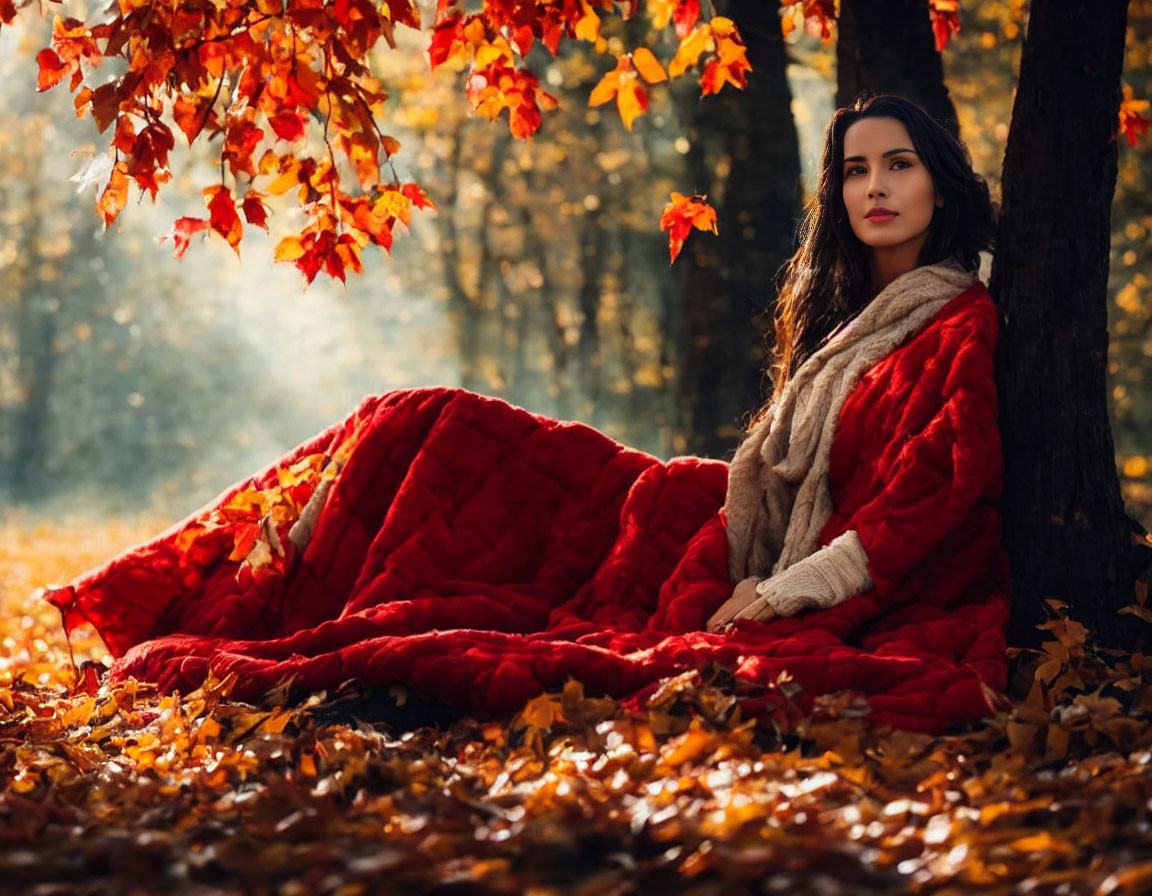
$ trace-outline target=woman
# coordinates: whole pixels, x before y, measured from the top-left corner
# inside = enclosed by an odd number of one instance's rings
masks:
[[[784,273],[777,314],[776,391],[771,405],[742,445],[730,469],[727,505],[731,573],[738,583],[732,597],[708,621],[714,631],[739,619],[767,620],[811,607],[830,607],[873,587],[869,556],[858,527],[851,525],[815,554],[814,536],[837,510],[843,515],[846,496],[834,496],[828,486],[843,491],[851,471],[828,477],[829,458],[855,429],[853,388],[863,375],[875,380],[885,374],[873,368],[883,357],[889,369],[900,367],[899,346],[932,321],[929,337],[949,326],[960,334],[950,358],[939,344],[927,359],[953,379],[934,388],[930,376],[916,376],[920,358],[912,360],[911,377],[894,376],[881,394],[894,408],[915,398],[922,412],[891,417],[895,432],[888,433],[881,449],[891,449],[891,435],[923,441],[905,446],[896,462],[904,466],[905,489],[899,481],[866,496],[887,501],[923,486],[913,481],[919,473],[914,453],[962,451],[985,468],[999,467],[999,436],[990,366],[995,315],[990,297],[976,279],[980,252],[991,248],[995,224],[985,181],[973,172],[964,148],[920,108],[898,97],[880,96],[835,113],[827,132],[820,181],[801,231],[804,239]],[[990,503],[954,502],[951,524],[969,523],[999,541],[998,517]],[[865,508],[853,508],[865,518],[864,542],[884,541],[897,510],[869,519]],[[914,550],[924,532],[911,532],[901,549],[909,552],[886,572],[925,564],[925,550]],[[882,464],[882,455],[855,445],[856,463]],[[991,503],[999,493],[997,482],[982,498]],[[973,352],[972,340],[984,339],[985,353]],[[967,414],[950,430],[948,414]],[[952,495],[965,486],[958,469]]]
[[[50,596],[69,627],[92,621],[117,659],[112,672],[187,691],[211,675],[236,675],[236,696],[253,698],[278,685],[304,694],[355,679],[366,687],[405,683],[422,695],[482,716],[509,713],[535,695],[577,677],[591,690],[638,698],[669,676],[720,666],[734,671],[740,693],[763,695],[786,678],[804,688],[797,700],[808,709],[819,694],[851,689],[864,693],[876,721],[934,732],[986,714],[985,686],[1004,686],[1007,577],[995,504],[1001,470],[991,360],[996,334],[995,310],[973,273],[993,227],[988,195],[959,145],[911,103],[883,97],[838,112],[829,128],[820,184],[780,290],[775,395],[730,464],[685,457],[662,463],[582,425],[554,421],[460,389],[405,390],[367,399],[353,415],[154,540]]]

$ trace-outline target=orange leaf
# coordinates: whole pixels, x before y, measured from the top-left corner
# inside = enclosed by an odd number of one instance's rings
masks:
[[[210,213],[210,223],[212,230],[221,235],[238,254],[238,246],[242,238],[243,226],[237,213],[234,200],[229,189],[223,186],[216,186],[205,189],[204,194],[207,199],[207,206]]]
[[[594,42],[599,38],[601,21],[589,3],[582,3],[582,16],[575,23],[573,31],[577,39]]]
[[[588,106],[597,106],[605,103],[615,97],[619,89],[619,67],[604,75],[589,95]]]
[[[1123,84],[1123,99],[1120,106],[1119,117],[1119,131],[1128,141],[1130,146],[1135,147],[1140,137],[1148,128],[1151,122],[1140,114],[1149,108],[1149,100],[1135,100],[1133,90],[1128,84]]]
[[[640,47],[631,54],[633,66],[645,81],[650,84],[664,81],[669,78],[663,67],[650,50],[644,47]]]
[[[127,200],[129,182],[127,174],[127,167],[125,161],[119,161],[111,169],[108,181],[100,192],[97,201],[97,208],[103,219],[106,226],[112,223],[126,204]]]
[[[632,124],[636,117],[645,113],[648,108],[647,93],[634,74],[622,84],[617,96],[617,105],[626,129],[631,130]]]
[[[698,195],[688,196],[673,192],[669,203],[664,208],[660,224],[661,229],[669,232],[670,263],[675,261],[691,229],[708,230],[717,234],[717,222],[715,210],[706,202],[707,195]]]
[[[184,95],[180,95],[173,104],[173,117],[176,123],[191,144],[206,122],[208,117],[207,113],[210,103],[209,99]]]
[[[668,75],[672,78],[677,77],[696,64],[703,53],[713,48],[712,29],[705,25],[698,25],[689,35],[682,39],[675,55],[668,67]]]
[[[243,561],[255,546],[260,530],[259,526],[252,524],[240,526],[235,534],[234,547],[227,559],[231,561]]]

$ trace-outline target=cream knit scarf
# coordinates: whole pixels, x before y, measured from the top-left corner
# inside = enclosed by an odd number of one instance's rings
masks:
[[[975,283],[977,277],[951,262],[916,268],[891,282],[842,330],[802,363],[779,397],[742,441],[730,465],[725,507],[730,574],[733,584],[749,576],[768,577],[816,551],[819,535],[833,510],[827,475],[834,432],[842,406],[861,376],[927,323],[951,299]]]

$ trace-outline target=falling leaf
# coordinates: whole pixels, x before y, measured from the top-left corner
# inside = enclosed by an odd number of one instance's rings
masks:
[[[690,196],[673,192],[669,203],[665,205],[659,226],[669,234],[670,263],[674,263],[683,246],[685,240],[693,228],[718,233],[715,210],[708,204],[706,195],[696,195]]]

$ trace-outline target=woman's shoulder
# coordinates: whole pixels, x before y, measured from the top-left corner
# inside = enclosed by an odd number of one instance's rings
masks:
[[[999,311],[984,284],[977,281],[945,304],[929,326],[951,332],[955,335],[967,339],[977,338],[994,344],[998,335],[1000,323]]]

